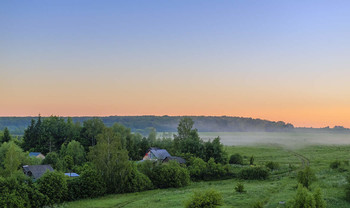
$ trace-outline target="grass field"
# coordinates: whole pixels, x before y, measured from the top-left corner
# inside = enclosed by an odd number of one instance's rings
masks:
[[[235,146],[226,146],[225,148],[229,155],[235,153],[239,153],[244,156],[245,163],[248,163],[249,157],[254,155],[256,164],[263,165],[269,161],[274,161],[279,163],[282,170],[288,170],[290,165],[295,167],[295,171],[279,171],[273,172],[270,178],[264,181],[243,181],[245,188],[247,192],[242,194],[236,193],[233,188],[239,180],[233,179],[217,181],[197,182],[183,188],[175,189],[161,189],[142,192],[138,193],[111,195],[96,199],[82,200],[64,204],[63,207],[69,208],[72,207],[82,208],[123,207],[127,208],[136,207],[184,207],[184,202],[192,195],[194,191],[202,191],[211,188],[215,189],[222,193],[224,200],[224,207],[236,207],[249,208],[255,202],[260,201],[264,202],[264,207],[268,208],[285,207],[278,202],[284,201],[286,202],[294,197],[296,189],[296,172],[300,169],[309,164],[315,172],[318,180],[312,184],[311,188],[320,187],[329,208],[341,208],[350,207],[350,203],[346,202],[344,198],[344,187],[346,183],[345,179],[348,172],[330,169],[329,164],[333,161],[337,160],[342,161],[349,161],[350,157],[350,145],[321,145],[313,143],[306,145],[291,145],[288,143],[282,144],[274,142],[263,142],[263,144],[253,145],[253,143]],[[299,139],[303,141],[305,136],[294,137],[294,141]],[[350,169],[346,164],[345,169]],[[289,138],[284,138],[286,142]],[[223,142],[227,145],[224,138]]]

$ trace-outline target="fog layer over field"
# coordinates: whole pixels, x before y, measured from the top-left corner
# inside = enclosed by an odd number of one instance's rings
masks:
[[[343,145],[350,144],[350,134],[347,130],[343,132],[339,131],[303,130],[295,130],[292,132],[198,132],[201,138],[206,141],[215,137],[220,136],[221,142],[225,145],[245,145],[268,144],[277,144],[289,147],[299,147],[307,145],[323,144],[326,145]]]

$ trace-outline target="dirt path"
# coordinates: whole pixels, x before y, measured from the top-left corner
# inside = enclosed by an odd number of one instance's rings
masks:
[[[297,170],[301,170],[305,168],[305,167],[310,165],[310,160],[304,156],[291,150],[287,150],[288,152],[294,155],[300,159],[301,163],[301,165],[299,169]]]

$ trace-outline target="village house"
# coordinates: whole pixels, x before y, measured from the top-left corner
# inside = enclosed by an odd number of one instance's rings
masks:
[[[40,158],[41,159],[45,159],[45,157],[42,153],[38,152],[30,152],[29,155],[31,157]]]
[[[151,147],[144,156],[142,161],[149,160],[154,161],[169,162],[170,160],[174,160],[180,163],[181,164],[185,164],[186,162],[183,158],[174,156],[172,156],[164,149],[160,149],[155,147]]]
[[[22,167],[24,174],[28,176],[33,178],[35,180],[41,177],[47,170],[50,171],[54,171],[54,169],[49,165],[26,165]]]

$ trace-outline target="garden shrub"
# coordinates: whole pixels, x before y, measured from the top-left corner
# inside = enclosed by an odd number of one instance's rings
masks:
[[[241,170],[238,174],[239,178],[249,180],[265,180],[269,176],[269,172],[266,168],[260,167],[249,167]]]
[[[6,178],[0,177],[0,207],[9,207],[9,208],[13,207],[20,208],[24,207],[29,208],[34,208],[43,207],[48,204],[48,197],[40,192],[30,178],[27,177],[23,175],[16,175]]]
[[[238,182],[234,189],[235,189],[236,192],[240,193],[244,193],[245,192],[243,183],[239,182]]]
[[[294,198],[294,200],[290,203],[288,207],[293,208],[326,208],[326,204],[324,199],[323,198],[320,188],[317,188],[314,193],[312,193],[305,187],[301,184],[299,184],[298,187],[296,195]]]
[[[170,161],[170,162],[157,165],[154,168],[150,178],[152,182],[155,186],[159,188],[178,187],[182,187],[188,185],[190,182],[190,176],[188,170],[185,168],[181,167],[179,163],[175,161]]]
[[[191,179],[195,181],[202,180],[204,179],[206,172],[207,164],[203,159],[195,157],[196,158],[191,158],[191,164],[188,168]]]
[[[208,190],[204,192],[195,192],[193,196],[185,203],[185,207],[188,208],[214,208],[219,206],[223,204],[223,200],[222,196],[218,191],[214,190]]]
[[[309,186],[310,186],[312,182],[316,180],[316,177],[314,173],[308,165],[304,170],[299,171],[297,177],[298,183],[302,184],[304,187],[309,188]]]
[[[125,188],[124,192],[136,192],[150,189],[154,186],[153,185],[150,179],[144,174],[140,172],[134,164],[133,164],[130,171],[128,177],[127,175],[127,180],[125,184]]]
[[[279,163],[271,161],[267,162],[265,166],[271,170],[275,170],[279,168]]]
[[[229,163],[232,164],[238,164],[242,165],[243,163],[243,158],[240,154],[236,153],[236,154],[230,156]]]
[[[67,197],[68,189],[67,182],[67,178],[69,178],[62,173],[55,171],[49,172],[51,171],[46,171],[42,177],[38,179],[39,191],[44,194],[48,196],[49,200],[49,204],[53,205],[54,204],[63,202]]]
[[[336,160],[338,161],[334,161],[330,163],[330,167],[331,169],[335,169],[339,168],[341,164],[340,161]]]

